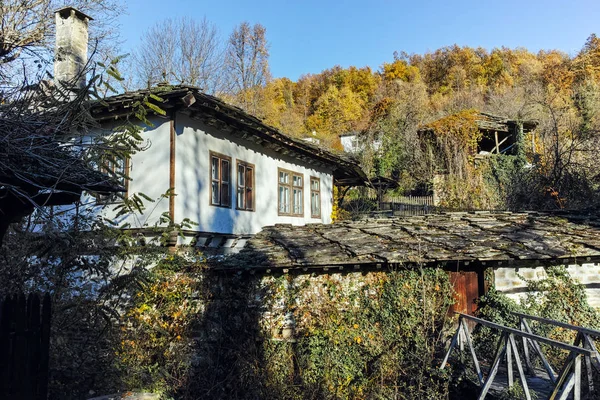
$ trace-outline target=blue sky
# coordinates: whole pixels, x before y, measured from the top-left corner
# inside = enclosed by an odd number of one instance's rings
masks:
[[[558,49],[574,55],[583,45],[591,32],[600,35],[600,0],[542,1],[534,0],[456,1],[422,0],[405,1],[377,0],[363,1],[351,0],[343,1],[315,0],[293,1],[256,0],[252,1],[129,0],[127,13],[119,18],[124,52],[128,51],[139,44],[139,38],[148,27],[168,17],[188,16],[200,19],[204,16],[217,25],[224,40],[237,24],[243,21],[263,24],[267,29],[267,38],[270,44],[270,66],[273,77],[288,77],[293,80],[306,73],[318,73],[335,65],[360,67],[368,65],[376,69],[384,62],[392,62],[394,50],[420,54],[453,44],[490,49],[497,47],[524,47],[534,52],[544,49]]]

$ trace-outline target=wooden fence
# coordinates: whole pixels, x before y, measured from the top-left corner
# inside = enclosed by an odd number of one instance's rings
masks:
[[[382,217],[405,216],[417,216],[447,212],[504,212],[508,210],[504,209],[461,208],[453,208],[438,206],[434,205],[434,201],[433,196],[396,196],[394,197],[385,195],[381,200],[374,196],[366,196],[344,200],[341,205],[341,208],[350,214],[350,219],[359,219],[363,217]]]
[[[16,296],[6,297],[0,304],[0,399],[31,400],[46,400],[48,390],[49,342],[50,333],[51,305],[50,297],[47,293],[41,302],[39,295],[31,294],[26,298],[24,294]]]
[[[342,208],[350,213],[352,217],[356,217],[365,215],[370,216],[400,216],[423,215],[430,214],[436,212],[436,208],[433,204],[433,196],[403,196],[391,197],[385,196],[382,200],[375,197],[363,197],[345,200],[341,206]]]

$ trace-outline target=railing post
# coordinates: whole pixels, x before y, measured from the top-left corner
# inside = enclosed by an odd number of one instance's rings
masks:
[[[461,324],[463,332],[464,331],[466,339],[468,345],[473,359],[474,365],[478,378],[479,384],[482,385],[484,384],[483,374],[482,374],[480,366],[475,351],[466,322],[464,319],[461,319]]]
[[[556,374],[552,367],[547,360],[542,351],[538,343],[534,340],[528,339],[531,344],[533,348],[540,358],[544,367],[552,382],[555,383],[557,378],[556,379]],[[524,318],[523,320],[523,324],[526,332],[531,334],[533,332]]]
[[[487,378],[478,398],[478,400],[483,400],[487,394],[499,369],[500,363],[505,353],[507,348],[508,338],[508,334],[505,332],[503,332],[502,336],[501,336],[494,360],[491,367]]]
[[[512,346],[514,353],[518,371],[522,386],[527,400],[531,400],[531,396],[525,374],[524,373],[521,361],[519,355],[515,339],[513,334],[509,334],[510,347]]]
[[[582,355],[577,355],[575,359],[574,383],[574,387],[573,400],[581,400],[581,361]]]
[[[522,336],[522,340],[525,360],[527,370],[532,376],[536,376],[535,370],[532,363],[530,358],[528,345],[527,338],[523,337]],[[519,318],[519,326],[521,331],[525,331],[524,323],[523,319],[520,315]]]

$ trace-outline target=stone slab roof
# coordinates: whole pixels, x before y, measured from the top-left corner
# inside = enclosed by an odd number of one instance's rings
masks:
[[[520,213],[496,213],[477,212],[473,213],[449,213],[386,219],[342,222],[329,225],[311,224],[303,226],[279,225],[266,227],[246,243],[242,250],[214,267],[219,269],[254,270],[297,269],[306,271],[316,269],[352,270],[368,267],[379,268],[396,265],[444,265],[448,267],[468,267],[507,265],[521,266],[530,265],[579,264],[590,262],[600,262],[600,216],[564,213],[558,214],[526,212]]]
[[[355,185],[360,186],[365,184],[366,176],[355,159],[349,155],[342,152],[333,152],[325,149],[321,146],[296,138],[291,137],[268,125],[258,118],[216,97],[206,94],[198,88],[187,85],[162,86],[130,92],[109,97],[95,103],[91,108],[91,113],[97,121],[112,120],[120,118],[126,118],[135,114],[138,104],[144,104],[152,110],[153,106],[157,107],[168,115],[176,110],[185,114],[194,119],[199,120],[222,131],[255,143],[279,153],[289,155],[309,164],[325,165],[333,170],[334,177],[339,185]]]

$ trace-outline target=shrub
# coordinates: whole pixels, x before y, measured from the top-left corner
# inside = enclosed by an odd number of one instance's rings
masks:
[[[134,291],[131,303],[121,317],[121,336],[115,350],[124,387],[129,390],[148,390],[169,395],[189,384],[195,353],[195,345],[191,334],[200,306],[198,291],[201,263],[179,255],[170,255],[161,261],[152,269],[150,277],[145,285],[138,290]]]
[[[441,270],[433,269],[401,270],[365,277],[365,285],[353,290],[346,290],[334,281],[318,302],[303,302],[293,309],[297,322],[297,341],[290,351],[295,363],[273,375],[270,384],[278,389],[269,393],[293,393],[296,398],[327,398],[331,399],[350,398],[440,399],[448,396],[448,372],[438,370],[439,358],[443,354],[448,332],[446,313],[453,300],[448,276]]]

